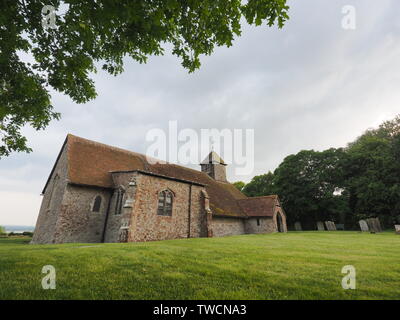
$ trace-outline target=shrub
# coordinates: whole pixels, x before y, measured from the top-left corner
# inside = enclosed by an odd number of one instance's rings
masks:
[[[33,236],[33,232],[23,232],[22,235],[32,237]]]

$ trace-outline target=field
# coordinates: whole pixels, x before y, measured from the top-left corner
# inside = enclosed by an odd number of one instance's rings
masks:
[[[400,236],[390,232],[375,234],[337,231],[333,232],[297,232],[257,235],[247,235],[219,238],[186,239],[143,243],[105,244],[28,245],[29,238],[16,238],[0,239],[0,299],[229,299],[400,299]],[[44,265],[53,265],[56,270],[56,290],[42,290],[41,281],[44,276],[41,272]],[[341,285],[343,275],[341,271],[344,265],[353,265],[356,269],[356,290],[344,290]]]

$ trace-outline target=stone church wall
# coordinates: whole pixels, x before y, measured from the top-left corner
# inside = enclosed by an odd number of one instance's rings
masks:
[[[139,182],[137,187],[135,204],[133,210],[133,215],[130,238],[131,241],[147,241],[184,238],[189,237],[189,206],[190,184],[148,175],[142,174],[138,180]],[[202,204],[201,192],[204,187],[192,185],[191,200],[191,210],[190,237],[206,236],[206,231],[203,224],[199,222],[206,219]],[[172,216],[162,216],[157,214],[158,198],[158,192],[169,189],[174,194],[173,199],[172,212]]]
[[[109,190],[97,188],[87,187],[72,185],[68,185],[65,190],[65,193],[56,227],[55,242],[57,243],[70,242],[93,243],[101,242],[102,238],[107,209],[111,194]],[[97,196],[101,196],[101,203],[99,212],[93,212],[92,208],[94,200]]]
[[[265,233],[269,233],[276,232],[276,226],[273,219],[268,217],[262,217],[258,218],[252,218],[246,219],[245,224],[245,232],[249,234]],[[259,223],[259,225],[258,226],[257,219]]]
[[[236,218],[229,218],[215,217],[215,215],[212,219],[212,227],[213,235],[214,237],[218,237],[232,235],[237,235],[244,234],[245,230],[244,225],[245,225],[245,221],[244,219]]]
[[[205,189],[200,186],[192,185],[191,200],[191,210],[190,237],[207,237],[207,220],[206,213],[204,205],[204,198],[201,191]]]
[[[113,193],[111,200],[109,212],[107,221],[105,237],[105,242],[119,242],[120,232],[121,226],[129,226],[132,218],[132,207],[124,208],[127,198],[128,193],[132,190],[128,190],[129,184],[132,178],[136,179],[136,183],[139,184],[140,183],[140,179],[136,173],[124,172],[126,173],[113,173],[112,175],[114,183],[116,189]],[[124,191],[124,195],[122,200],[122,204],[121,213],[117,215],[117,192],[118,188],[122,188]]]
[[[59,160],[56,165],[50,178],[43,197],[32,242],[37,244],[44,243],[54,243],[55,241],[56,224],[59,216],[64,194],[67,184],[67,157],[66,146],[65,144],[60,154]]]

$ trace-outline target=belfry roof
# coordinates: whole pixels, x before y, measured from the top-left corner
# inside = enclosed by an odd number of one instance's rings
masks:
[[[221,164],[226,165],[224,161],[215,151],[211,151],[207,156],[201,163],[202,164]]]

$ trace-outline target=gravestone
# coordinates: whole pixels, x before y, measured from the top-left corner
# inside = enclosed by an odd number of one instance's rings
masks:
[[[295,222],[294,226],[296,231],[302,231],[301,223],[299,222]]]
[[[400,225],[395,225],[395,230],[396,234],[400,234]]]
[[[371,233],[375,233],[376,232],[375,225],[373,218],[370,218],[366,219],[366,221],[368,225],[369,230]]]
[[[330,231],[336,231],[336,227],[334,223],[331,221],[325,221],[325,225],[327,230]]]
[[[325,231],[324,225],[323,222],[319,221],[317,223],[317,230],[320,231]]]
[[[364,220],[360,220],[359,222],[360,228],[362,232],[368,232],[369,230],[369,228],[367,222]]]
[[[370,219],[366,219],[366,221],[368,225],[369,229],[371,233],[375,233],[382,232],[382,230],[379,219],[377,218],[368,218]]]
[[[381,226],[379,218],[375,218],[378,230],[380,231],[378,232],[382,232],[383,231]]]

